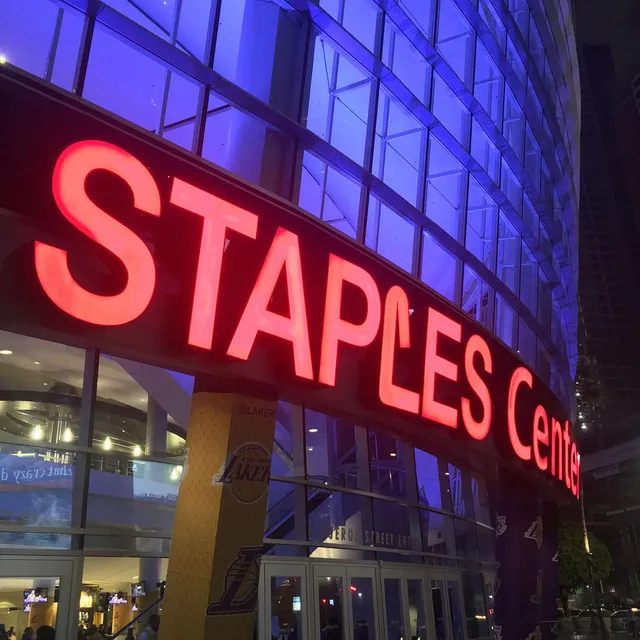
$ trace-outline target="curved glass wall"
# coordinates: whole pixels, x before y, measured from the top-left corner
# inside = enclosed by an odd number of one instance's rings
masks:
[[[29,3],[4,3],[0,12],[0,53],[4,59],[238,175],[275,192],[409,272],[474,317],[523,357],[568,405],[576,359],[576,227],[579,123],[576,55],[568,0],[319,0],[317,4],[299,0],[166,0],[106,0],[93,3],[90,16],[82,0],[35,0]]]

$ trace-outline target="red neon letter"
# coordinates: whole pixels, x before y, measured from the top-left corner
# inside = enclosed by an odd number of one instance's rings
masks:
[[[132,190],[134,207],[155,216],[160,216],[160,197],[154,178],[141,162],[119,147],[98,140],[88,140],[73,144],[63,151],[54,168],[52,183],[54,198],[62,214],[79,230],[119,258],[127,271],[128,281],[122,292],[109,296],[97,295],[86,290],[75,281],[68,268],[67,251],[39,242],[35,242],[35,268],[42,287],[51,300],[65,312],[81,320],[99,325],[114,326],[131,322],[143,313],[149,304],[155,288],[155,267],[153,257],[144,242],[134,233],[94,204],[85,192],[85,182],[88,175],[95,170],[101,169],[114,173],[125,181]]]
[[[227,353],[240,359],[247,360],[254,344],[258,330],[292,342],[296,376],[313,380],[313,373],[301,265],[298,236],[279,227],[275,236],[253,290],[250,296]],[[273,313],[267,309],[278,279],[284,266],[286,274],[290,318]]]
[[[548,457],[540,452],[540,443],[548,447],[549,443],[549,429],[547,413],[542,405],[538,405],[535,411],[533,421],[533,445],[534,457],[537,465],[540,470],[545,471],[548,467]],[[542,429],[539,429],[540,422],[542,422]]]
[[[474,354],[479,353],[482,359],[484,368],[487,373],[492,374],[492,362],[490,350],[486,342],[478,335],[473,335],[468,341],[465,351],[465,371],[471,387],[481,401],[483,408],[483,415],[482,420],[476,421],[471,413],[470,400],[464,396],[461,401],[461,409],[463,422],[468,432],[473,439],[482,440],[487,436],[490,430],[492,415],[492,403],[489,389],[474,367]]]
[[[362,268],[330,253],[321,353],[319,381],[330,386],[335,386],[336,378],[338,343],[342,342],[356,346],[367,346],[376,338],[380,322],[381,312],[380,295],[376,284],[370,274]],[[347,322],[340,318],[344,282],[349,282],[362,290],[367,300],[367,316],[360,326]]]
[[[577,492],[578,482],[577,478],[578,474],[578,458],[576,444],[572,443],[570,454],[571,476],[571,490],[573,494],[577,496]]]
[[[560,422],[555,419],[552,419],[551,440],[551,474],[557,477],[561,480],[563,479],[563,464],[562,443],[563,439],[562,432],[562,426]]]
[[[435,377],[439,375],[453,381],[458,381],[458,366],[442,357],[437,355],[437,347],[438,335],[442,334],[457,342],[461,342],[461,325],[453,320],[429,307],[428,313],[423,390],[423,400],[422,413],[424,417],[453,428],[457,428],[457,409],[441,403],[435,400]]]
[[[515,416],[517,393],[519,386],[524,383],[531,389],[533,382],[532,375],[525,367],[519,367],[514,372],[511,379],[508,395],[508,427],[510,440],[514,451],[518,457],[524,460],[531,460],[531,446],[523,445],[519,438]]]
[[[191,345],[211,350],[219,287],[226,232],[228,228],[255,240],[257,233],[257,216],[175,177],[173,182],[170,202],[203,218],[203,226],[188,341]]]
[[[563,435],[564,453],[565,483],[568,489],[571,489],[571,480],[570,457],[569,459],[570,451],[571,439],[569,433],[569,421],[565,420],[565,426]]]
[[[577,452],[576,479],[576,490],[575,495],[579,500],[580,496],[580,479],[581,475],[580,468],[581,457],[579,452]]]
[[[419,413],[419,394],[393,384],[393,369],[395,346],[396,326],[397,328],[400,348],[410,348],[409,305],[407,295],[401,287],[395,286],[388,291],[385,303],[382,344],[381,365],[379,384],[379,397],[384,404],[415,414]]]

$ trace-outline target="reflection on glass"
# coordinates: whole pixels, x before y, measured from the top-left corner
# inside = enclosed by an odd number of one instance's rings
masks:
[[[409,620],[410,636],[411,640],[427,640],[426,621],[424,607],[422,579],[407,579],[407,585],[409,612]]]
[[[449,603],[450,615],[453,640],[464,640],[464,635],[461,608],[460,588],[458,580],[454,580],[447,583],[448,587]]]
[[[271,578],[271,638],[285,638],[289,640],[302,640],[303,636],[302,614],[303,608],[306,604],[303,600],[301,579],[297,577],[284,577],[276,576]]]
[[[387,633],[388,640],[404,640],[404,635],[403,612],[400,587],[400,579],[384,579],[385,605]]]
[[[359,578],[355,577],[350,579],[350,583],[349,587],[351,595],[352,617],[354,627],[353,632],[353,640],[376,640],[374,594],[373,582],[371,578]]]
[[[342,579],[338,577],[322,577],[318,579],[318,589],[317,596],[319,600],[319,627],[321,640],[343,640],[343,621],[342,606],[343,586]]]
[[[439,580],[431,580],[431,588],[433,608],[435,628],[435,640],[446,640],[446,629],[443,598],[443,582]]]
[[[0,610],[0,622],[6,631],[12,627],[19,630],[29,626],[35,629],[43,625],[50,625],[55,627],[57,608],[54,604],[57,600],[58,591],[60,586],[60,579],[55,577],[15,577],[11,578],[0,578],[0,591],[2,592],[3,606]]]

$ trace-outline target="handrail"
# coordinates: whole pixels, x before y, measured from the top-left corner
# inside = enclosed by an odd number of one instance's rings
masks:
[[[156,607],[163,601],[163,597],[161,597],[146,608],[127,624],[115,633],[109,636],[109,640],[112,640],[116,638],[139,622],[148,612]]]

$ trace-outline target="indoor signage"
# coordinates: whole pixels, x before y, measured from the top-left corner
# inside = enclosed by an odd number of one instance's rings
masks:
[[[26,89],[11,86],[14,95],[2,103],[14,131],[28,130],[37,143],[30,152],[18,139],[8,145],[19,154],[0,176],[0,207],[26,212],[35,225],[56,231],[31,243],[0,269],[1,327],[33,327],[33,332],[52,331],[166,366],[270,385],[347,413],[394,424],[410,424],[415,441],[432,437],[434,424],[486,452],[482,444],[564,485],[575,496],[579,496],[580,456],[572,439],[566,412],[551,391],[505,345],[420,283],[282,201],[130,132],[101,115],[80,113],[60,101],[43,104]]]

